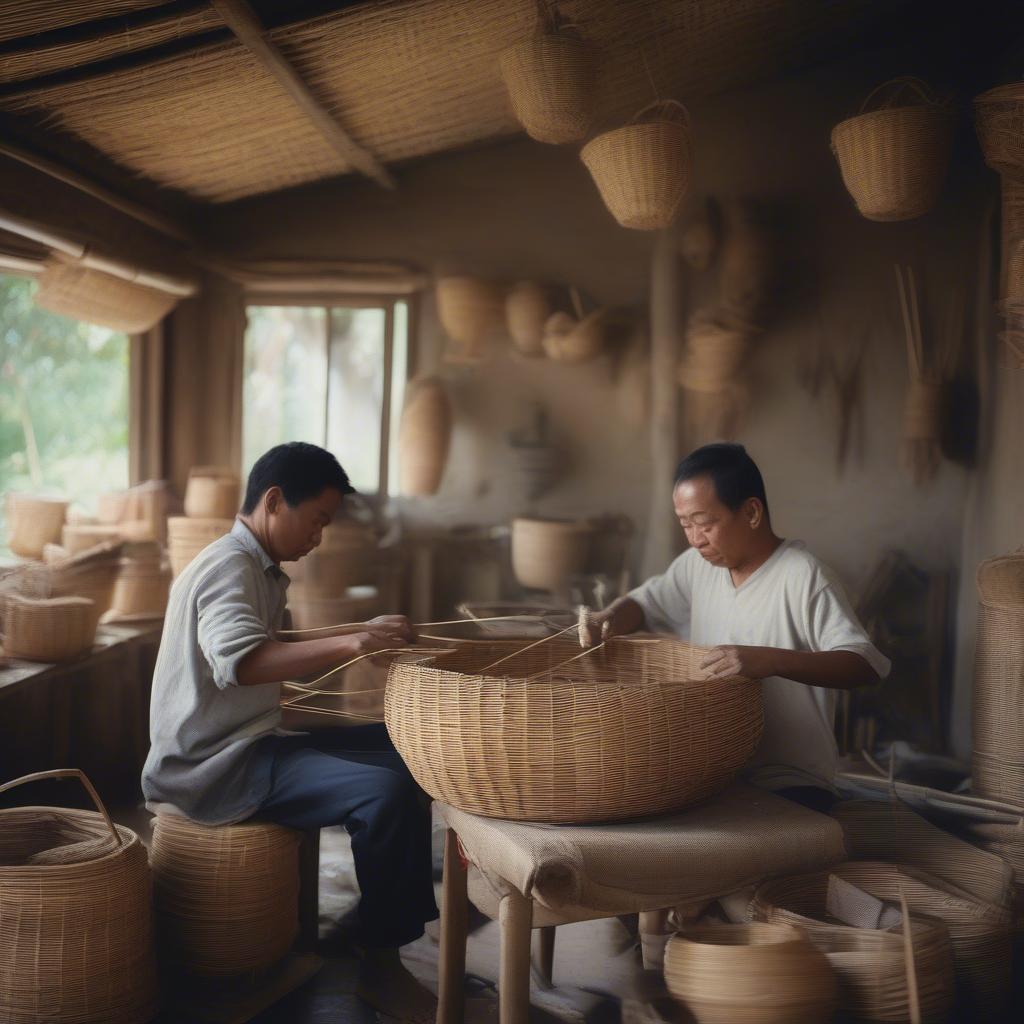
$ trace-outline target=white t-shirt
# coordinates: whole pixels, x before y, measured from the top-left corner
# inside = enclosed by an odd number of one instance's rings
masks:
[[[836,578],[798,541],[784,541],[764,564],[737,588],[727,568],[714,566],[692,548],[680,555],[663,574],[651,578],[628,595],[642,608],[648,630],[671,633],[700,646],[741,645],[772,647],[800,651],[851,651],[862,656],[883,679],[889,673],[890,663],[871,643]],[[763,680],[765,715],[762,739],[745,773],[752,782],[769,789],[812,785],[832,789],[837,755],[833,726],[837,691],[807,685],[775,676]]]

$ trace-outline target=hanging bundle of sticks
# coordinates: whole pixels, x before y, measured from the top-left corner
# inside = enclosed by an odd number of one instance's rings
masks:
[[[922,331],[919,298],[913,268],[896,265],[895,270],[905,333],[909,380],[904,409],[904,429],[903,462],[915,485],[924,486],[936,476],[942,461],[941,438],[945,385],[952,373],[962,330],[963,310],[963,291],[955,288],[951,294],[951,308],[944,324],[943,336],[938,345],[926,346]]]

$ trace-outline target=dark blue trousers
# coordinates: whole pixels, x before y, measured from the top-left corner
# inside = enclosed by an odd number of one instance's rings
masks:
[[[254,817],[301,830],[342,824],[349,833],[361,897],[358,909],[362,942],[375,947],[399,947],[422,936],[424,923],[438,917],[432,877],[429,803],[391,743],[382,723],[356,727],[332,729],[297,737],[271,737],[263,741],[273,757],[271,791]]]

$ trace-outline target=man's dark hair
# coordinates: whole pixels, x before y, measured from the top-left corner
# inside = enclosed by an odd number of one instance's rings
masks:
[[[768,506],[763,478],[757,466],[741,444],[715,443],[698,448],[683,459],[676,468],[674,486],[697,477],[706,476],[712,480],[718,499],[733,512],[738,511],[748,498],[760,499],[768,515]]]
[[[275,486],[280,487],[287,505],[293,508],[304,501],[319,496],[326,488],[333,488],[343,495],[355,493],[347,475],[333,454],[313,444],[302,442],[290,442],[273,447],[262,455],[253,466],[248,477],[242,513],[248,515],[252,513],[267,490]]]

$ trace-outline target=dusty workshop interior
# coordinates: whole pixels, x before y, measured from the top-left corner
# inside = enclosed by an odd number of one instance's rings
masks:
[[[919,1022],[1020,1020],[1024,988],[1024,7],[998,0],[0,0],[0,1024],[609,1022]]]

